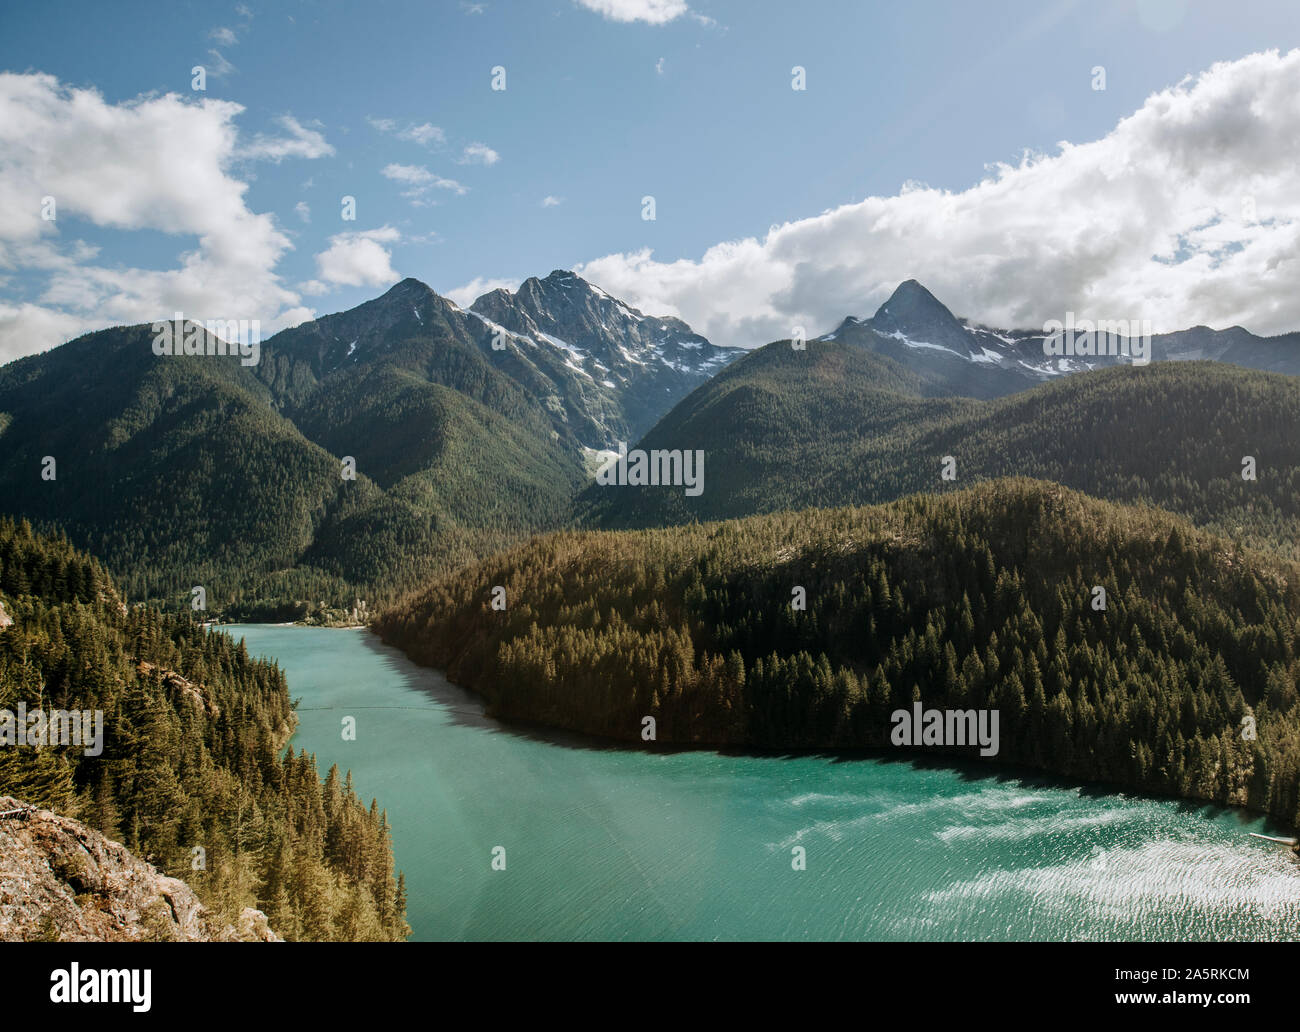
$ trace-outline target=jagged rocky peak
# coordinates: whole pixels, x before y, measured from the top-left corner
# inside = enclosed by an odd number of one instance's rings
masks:
[[[346,362],[355,362],[370,354],[387,335],[394,334],[398,337],[418,337],[430,331],[436,321],[457,316],[461,312],[455,304],[418,279],[408,277],[395,284],[380,296],[345,311],[326,315],[276,336],[268,343],[270,347],[285,346],[296,339],[311,338],[325,357],[325,368],[332,369]]]
[[[971,353],[971,339],[960,322],[945,305],[915,279],[909,279],[898,286],[890,297],[877,311],[870,321],[873,329],[886,336],[894,336],[918,344],[926,343],[948,348],[964,355]]]
[[[499,289],[477,298],[470,310],[491,319],[514,332],[532,335],[542,334],[557,338],[574,347],[603,350],[609,347],[617,336],[624,344],[633,343],[627,339],[639,337],[636,327],[645,317],[568,270],[555,270],[543,279],[532,277],[524,281],[515,293]]]
[[[413,277],[407,277],[396,284],[374,301],[376,304],[407,305],[421,305],[430,303],[440,308],[447,307],[456,308],[455,304],[438,293],[425,283]]]
[[[568,270],[554,270],[544,278],[531,277],[523,282],[515,293],[500,288],[478,297],[469,310],[516,333],[525,334],[591,354],[612,369],[629,362],[643,362],[660,357],[673,362],[681,351],[694,352],[701,362],[716,358],[720,353],[734,350],[717,348],[678,318],[648,316]]]
[[[679,319],[648,316],[570,271],[556,269],[544,278],[530,277],[514,292],[498,288],[477,298],[469,310],[475,317],[515,334],[521,356],[556,385],[554,394],[570,407],[570,418],[587,424],[582,443],[595,448],[611,447],[615,441],[639,438],[677,400],[742,353],[741,349],[717,347]]]

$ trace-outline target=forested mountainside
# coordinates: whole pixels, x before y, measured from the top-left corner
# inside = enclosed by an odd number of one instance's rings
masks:
[[[373,800],[367,809],[336,768],[321,782],[313,756],[285,749],[295,719],[283,674],[274,664],[250,658],[243,644],[197,625],[188,615],[167,615],[147,606],[126,607],[103,566],[62,539],[35,535],[27,523],[0,518],[0,724],[12,737],[20,707],[33,711],[102,711],[102,751],[90,756],[83,745],[16,742],[0,747],[0,793],[84,822],[165,873],[188,882],[217,920],[235,923],[246,908],[257,908],[284,939],[402,940],[407,934],[403,881],[394,875],[388,821]]]
[[[680,486],[588,485],[579,502],[584,521],[594,527],[645,527],[816,506],[877,503],[917,492],[955,489],[988,478],[1023,476],[1051,480],[1108,500],[1154,504],[1242,542],[1300,556],[1300,378],[1248,370],[1217,362],[1174,362],[1082,372],[996,401],[921,397],[915,373],[852,343],[810,342],[806,353],[773,343],[734,364],[673,409],[636,447],[644,449],[698,449],[704,452],[704,492],[692,498]],[[1243,479],[1243,459],[1253,457],[1255,480]],[[944,458],[952,456],[955,480],[943,481]]]
[[[209,611],[251,611],[259,600],[269,600],[277,617],[303,616],[307,607],[283,608],[286,599],[348,607],[356,595],[376,603],[396,584],[411,582],[568,518],[571,496],[583,476],[582,452],[557,440],[549,421],[487,364],[463,372],[465,388],[479,375],[475,394],[434,380],[407,351],[333,377],[326,388],[307,389],[303,364],[278,355],[272,343],[263,345],[262,370],[222,356],[154,356],[148,325],[98,333],[0,369],[0,475],[6,511],[61,530],[123,572],[127,596],[185,604],[194,585],[206,588]],[[344,479],[343,457],[355,459],[356,480]],[[43,479],[46,456],[54,459],[54,479]],[[257,377],[281,375],[273,390]],[[424,342],[453,364],[446,349]],[[476,362],[466,350],[462,368]]]
[[[447,577],[376,620],[382,638],[484,696],[493,714],[640,743],[644,716],[656,717],[658,742],[784,748],[887,747],[891,712],[921,699],[927,708],[997,708],[1001,725],[1000,761],[1146,791],[1251,807],[1300,824],[1299,566],[1269,554],[1247,551],[1156,509],[1111,504],[1044,482],[1012,478],[943,496],[919,495],[879,507],[800,511],[640,532],[565,532],[548,535]],[[490,607],[497,586],[505,589],[506,610]],[[806,611],[795,609],[796,587],[806,591]],[[1094,609],[1096,587],[1105,588],[1105,610]]]
[[[715,347],[679,321],[646,317],[570,273],[527,281],[517,295],[495,290],[468,312],[412,278],[402,281],[374,301],[285,330],[260,343],[256,363],[237,355],[155,355],[151,325],[105,330],[0,368],[0,483],[6,512],[63,532],[122,573],[127,596],[183,605],[195,585],[205,587],[209,612],[277,619],[340,615],[361,597],[374,609],[399,590],[529,535],[565,524],[595,451],[643,430],[738,352]],[[355,466],[355,479],[344,479],[346,459]]]
[[[127,596],[179,609],[202,586],[210,616],[342,621],[360,598],[374,611],[415,585],[532,535],[571,524],[576,508],[589,525],[636,526],[742,515],[794,506],[875,502],[934,487],[938,457],[956,457],[958,482],[1007,474],[1041,476],[1118,500],[1164,504],[1203,525],[1296,552],[1292,380],[1254,378],[1228,361],[1291,370],[1290,340],[1199,328],[1154,338],[1154,366],[1086,370],[1102,361],[1030,362],[1041,337],[969,327],[914,281],[904,282],[870,320],[849,320],[800,352],[779,341],[735,361],[738,349],[716,347],[679,320],[647,316],[569,272],[559,270],[510,291],[492,290],[466,311],[412,278],[354,309],[313,320],[262,341],[255,364],[236,356],[155,355],[151,325],[108,329],[0,368],[0,484],[6,512],[68,537],[118,570]],[[705,450],[706,487],[699,499],[660,489],[583,490],[598,452],[639,437],[650,446]],[[1246,453],[1259,458],[1260,479],[1247,487],[1222,482]],[[1166,361],[1199,355],[1220,360],[1212,365]],[[1051,376],[1060,380],[1027,393],[1020,389]],[[970,400],[1015,392],[982,408]]]

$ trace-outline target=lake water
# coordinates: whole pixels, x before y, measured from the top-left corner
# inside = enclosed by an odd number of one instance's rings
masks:
[[[1248,838],[1247,831],[1270,832],[1263,819],[1201,805],[1105,793],[1093,787],[1016,775],[995,776],[983,765],[954,769],[889,758],[843,755],[765,756],[607,748],[583,739],[515,728],[486,718],[477,699],[360,630],[249,625],[224,628],[284,668],[302,720],[292,744],[316,753],[322,777],[332,763],[353,771],[354,786],[366,802],[376,796],[391,818],[397,866],[406,873],[412,939],[774,939],[967,940],[1292,939],[1300,937],[1300,869],[1285,849]],[[356,717],[357,739],[342,740],[342,717]],[[806,870],[792,869],[793,847],[806,850]],[[505,871],[492,870],[493,849],[505,849]]]

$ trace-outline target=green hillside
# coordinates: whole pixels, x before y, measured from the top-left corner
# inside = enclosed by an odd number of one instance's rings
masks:
[[[312,329],[289,331],[264,344],[261,363],[245,368],[235,356],[154,356],[148,325],[104,331],[0,368],[0,477],[4,511],[61,531],[123,573],[127,596],[184,605],[194,585],[206,588],[209,612],[283,617],[303,615],[321,603],[344,608],[358,595],[376,605],[394,591],[531,533],[564,524],[583,474],[580,452],[574,442],[561,440],[541,406],[484,359],[473,342],[440,339],[409,314],[393,328],[374,328],[373,349],[364,361],[323,365]],[[394,307],[379,300],[377,309],[354,318],[356,333]],[[345,455],[356,459],[356,480],[341,476]],[[46,455],[55,459],[55,479],[41,477]]]
[[[917,492],[953,490],[985,479],[1009,476],[1041,477],[1112,501],[1152,503],[1250,545],[1278,548],[1294,557],[1300,554],[1300,379],[1212,362],[1164,363],[1080,373],[995,401],[919,397],[920,385],[908,370],[852,344],[812,341],[807,352],[796,352],[778,341],[737,362],[679,404],[638,445],[646,449],[699,449],[705,452],[704,493],[689,498],[680,487],[588,486],[579,502],[587,526],[638,527],[727,518],[813,506],[879,503]],[[944,456],[955,458],[956,482],[940,479]],[[1242,480],[1242,459],[1256,458],[1257,481]]]

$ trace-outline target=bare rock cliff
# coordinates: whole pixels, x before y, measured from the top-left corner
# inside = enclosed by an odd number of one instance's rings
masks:
[[[81,823],[46,810],[32,808],[11,797],[0,795],[0,941],[282,941],[269,927],[264,913],[247,907],[233,926],[215,919],[185,882],[163,875],[119,845]]]

